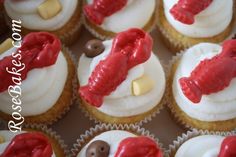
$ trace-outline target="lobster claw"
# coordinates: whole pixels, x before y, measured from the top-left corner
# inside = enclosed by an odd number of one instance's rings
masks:
[[[114,157],[163,157],[163,155],[160,149],[156,143],[151,139],[147,137],[143,136],[139,136],[141,137],[131,137],[127,138],[122,141],[121,142],[116,153]]]
[[[230,57],[234,59],[235,61],[236,59],[236,40],[234,39],[230,39],[232,40],[226,40],[223,44],[223,49],[221,54],[219,55],[222,57]]]
[[[153,42],[151,37],[147,34],[145,34],[145,37],[141,39],[137,42],[135,51],[130,55],[128,63],[128,67],[131,68],[136,65],[144,62],[150,58],[152,49]]]
[[[220,153],[219,153],[218,157],[235,157],[236,155],[236,136],[229,136],[225,138],[221,145]]]

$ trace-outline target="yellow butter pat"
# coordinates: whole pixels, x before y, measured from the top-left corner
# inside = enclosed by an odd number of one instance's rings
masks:
[[[0,135],[0,144],[5,142],[5,141],[4,137]]]
[[[148,92],[153,89],[154,85],[154,81],[148,76],[147,75],[143,75],[143,76],[137,79],[132,81],[132,91],[134,96],[137,96],[142,95]]]
[[[46,19],[46,20],[51,18],[55,16],[61,11],[62,7],[60,2],[58,1],[60,0],[45,0],[45,2],[43,2],[43,3],[39,5],[37,9],[40,16],[44,19]]]
[[[1,45],[0,43],[0,54],[1,54],[13,47],[12,42],[13,40],[10,38],[6,39]]]

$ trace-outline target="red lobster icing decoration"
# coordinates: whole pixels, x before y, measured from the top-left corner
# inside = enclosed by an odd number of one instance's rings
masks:
[[[223,141],[221,145],[220,153],[219,153],[218,157],[235,157],[236,155],[236,136],[230,136],[226,137]]]
[[[25,80],[29,71],[36,68],[41,68],[49,66],[55,64],[56,61],[59,53],[61,49],[61,44],[58,38],[51,34],[46,32],[38,32],[36,33],[31,33],[24,37],[21,48],[18,49],[16,53],[21,54],[21,58],[20,61],[25,64],[25,69],[24,69],[20,72],[22,81],[23,80]],[[0,60],[0,82],[1,80],[0,88],[0,92],[2,92],[6,90],[10,85],[14,85],[13,81],[12,80],[12,74],[9,74],[6,70],[6,68],[10,69],[14,69],[15,68],[12,63],[12,61],[16,59],[12,57],[14,56],[8,56]]]
[[[113,39],[113,43],[111,51],[107,58],[101,61],[95,68],[90,77],[87,85],[80,88],[79,91],[80,95],[89,103],[94,106],[99,107],[102,105],[104,96],[108,95],[117,88],[117,86],[121,84],[126,78],[129,70],[135,66],[144,62],[147,61],[151,54],[152,46],[152,39],[149,34],[146,33],[140,29],[136,29],[134,28],[120,33]]]
[[[175,19],[185,24],[186,24],[190,25],[194,23],[194,16],[198,14],[202,11],[206,9],[212,2],[214,0],[179,0],[177,4],[176,4],[171,8],[170,12]]]
[[[132,137],[124,139],[120,144],[116,153],[114,157],[163,157],[161,150],[159,148],[155,142],[151,139],[147,137],[142,136],[140,137]]]
[[[228,40],[223,43],[223,48],[221,53],[210,59],[206,59],[199,64],[191,73],[190,77],[184,77],[179,80],[182,90],[186,97],[194,103],[199,103],[203,94],[210,95],[208,94],[215,93],[222,90],[228,86],[233,78],[236,77],[236,40]]]
[[[22,133],[24,134],[17,135],[13,138],[11,142],[7,147],[4,152],[0,155],[0,157],[52,157],[53,151],[52,147],[50,143],[46,137],[43,134],[39,133]]]
[[[84,8],[84,12],[88,19],[89,19],[96,24],[101,25],[103,22],[105,17],[107,17],[122,9],[127,3],[128,0],[93,0],[93,3],[85,6]]]

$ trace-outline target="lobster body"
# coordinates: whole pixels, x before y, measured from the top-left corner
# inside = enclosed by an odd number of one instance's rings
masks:
[[[204,10],[211,4],[213,0],[179,0],[177,4],[176,4],[171,8],[170,12],[176,20],[177,20],[185,24],[193,24],[195,20],[194,19],[195,15],[199,14],[200,12]]]
[[[86,93],[80,92],[86,99],[85,95],[89,95],[91,94],[88,93],[92,93],[95,95],[92,95],[94,103],[95,104],[102,104],[102,99],[103,95],[108,95],[113,91],[116,89],[117,85],[122,83],[125,79],[127,75],[128,71],[128,67],[127,58],[126,56],[120,53],[116,53],[116,54],[108,56],[109,59],[102,60],[95,68],[91,75],[89,79],[88,85],[81,87],[80,91],[84,91]],[[91,103],[90,101],[91,97],[86,100]],[[117,69],[118,71],[113,70],[113,69]]]
[[[80,95],[90,104],[94,106],[99,107],[102,105],[104,96],[109,94],[117,88],[117,86],[121,84],[126,78],[129,70],[135,66],[144,62],[150,57],[151,53],[152,44],[152,40],[150,36],[141,30],[139,29],[131,29],[124,32],[119,33],[117,37],[113,41],[113,43],[111,51],[107,58],[99,62],[99,64],[97,65],[89,78],[88,84],[80,88],[79,91]]]
[[[207,59],[201,62],[192,72],[190,76],[191,77],[184,77],[179,80],[182,90],[186,97],[192,101],[192,102],[196,103],[200,102],[202,95],[205,94],[207,95],[218,92],[222,90],[228,86],[233,78],[236,77],[236,40],[229,40],[225,42],[224,43],[222,52],[218,55],[210,59]]]
[[[87,4],[84,8],[85,15],[93,22],[100,25],[103,23],[105,17],[109,16],[118,11],[122,9],[126,4],[128,0],[94,0],[92,4],[88,5]]]

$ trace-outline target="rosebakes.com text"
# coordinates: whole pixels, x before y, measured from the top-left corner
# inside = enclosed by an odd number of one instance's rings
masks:
[[[21,77],[21,73],[25,68],[25,64],[21,62],[22,57],[21,52],[19,49],[18,51],[14,52],[12,52],[12,65],[14,65],[10,67],[6,67],[6,70],[11,76],[13,84],[8,87],[8,91],[9,95],[10,96],[12,101],[11,104],[12,112],[11,116],[12,118],[8,123],[8,127],[11,132],[17,132],[21,131],[23,123],[24,123],[24,118],[21,114],[22,110],[22,106],[21,106],[23,102],[21,100],[22,92],[21,87],[22,81]],[[17,48],[18,49],[21,47],[22,37],[20,33],[21,33],[21,21],[19,20],[12,20],[12,39],[13,39],[12,43],[13,47]]]

